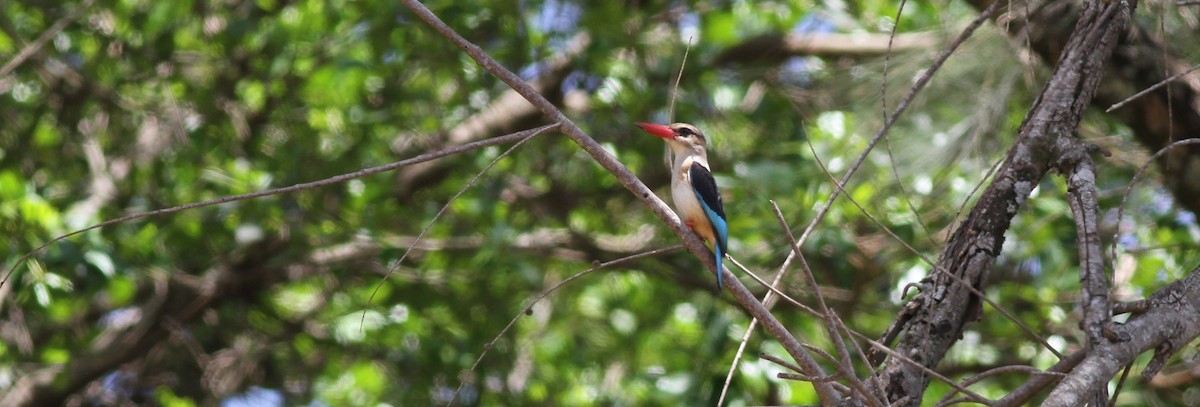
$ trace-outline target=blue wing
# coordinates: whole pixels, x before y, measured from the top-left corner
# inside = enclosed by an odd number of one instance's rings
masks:
[[[721,197],[714,178],[710,171],[702,165],[694,164],[689,167],[689,177],[694,191],[716,236],[716,242],[713,243],[716,262],[718,289],[722,289],[722,266],[723,255],[726,251],[727,247],[728,227]]]

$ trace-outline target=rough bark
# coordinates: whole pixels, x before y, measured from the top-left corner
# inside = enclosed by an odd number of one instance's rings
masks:
[[[1106,388],[1109,381],[1140,354],[1152,349],[1156,352],[1143,375],[1152,377],[1167,359],[1178,350],[1200,336],[1200,266],[1186,277],[1159,290],[1150,299],[1151,306],[1147,312],[1133,317],[1125,323],[1115,327],[1114,332],[1120,340],[1103,342],[1091,351],[1081,364],[1071,371],[1068,375],[1050,394],[1042,405],[1048,407],[1084,405],[1087,396],[1097,390]]]
[[[919,304],[907,324],[907,331],[895,350],[928,368],[935,368],[951,345],[958,341],[967,323],[979,318],[982,302],[960,280],[980,291],[987,283],[987,275],[1004,242],[1004,232],[1033,189],[1066,151],[1060,151],[1059,138],[1072,137],[1085,109],[1091,102],[1108,59],[1128,20],[1130,11],[1126,2],[1088,2],[1052,77],[1021,126],[1016,144],[1010,149],[1006,160],[979,201],[955,232],[921,294],[913,302]],[[887,387],[889,400],[907,405],[918,405],[929,380],[922,369],[891,357],[881,375]],[[959,278],[952,278],[945,273],[950,273]]]
[[[1200,74],[1193,73],[1149,93],[1110,113],[1115,118],[1131,128],[1137,141],[1152,153],[1179,139],[1200,137]],[[1169,77],[1187,71],[1193,64],[1173,53],[1161,37],[1145,27],[1133,24],[1128,35],[1121,36],[1104,73],[1105,80],[1097,92],[1092,105],[1103,110]],[[1052,65],[1059,60],[1073,26],[1080,18],[1082,6],[1078,2],[1064,1],[1035,1],[1028,3],[1016,3],[1006,6],[1010,12],[995,18],[1006,20],[1001,26],[1011,36],[1030,47],[1045,62]],[[1158,160],[1158,166],[1164,175],[1160,181],[1174,194],[1177,203],[1195,213],[1200,213],[1200,146],[1190,146],[1173,150]],[[994,0],[967,0],[975,9],[984,10],[993,4]]]
[[[1065,152],[1059,162],[1059,170],[1066,176],[1068,183],[1067,199],[1076,224],[1076,237],[1080,266],[1079,273],[1081,292],[1081,304],[1084,316],[1081,325],[1087,339],[1085,349],[1092,352],[1105,342],[1111,331],[1110,324],[1112,309],[1108,294],[1110,286],[1101,247],[1099,224],[1100,209],[1097,196],[1095,168],[1089,153],[1093,148],[1073,138],[1060,138],[1060,150]],[[1108,399],[1107,387],[1092,389],[1091,404],[1097,406],[1106,404]]]

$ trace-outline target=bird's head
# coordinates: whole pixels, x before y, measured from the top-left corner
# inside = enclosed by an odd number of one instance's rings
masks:
[[[677,123],[669,125],[665,125],[648,123],[638,123],[638,125],[643,131],[666,140],[676,152],[684,152],[689,151],[699,153],[704,153],[706,146],[706,139],[702,132],[696,127],[690,124],[684,123]]]

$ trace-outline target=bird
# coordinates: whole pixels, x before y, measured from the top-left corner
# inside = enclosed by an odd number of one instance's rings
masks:
[[[700,130],[693,125],[685,123],[677,123],[666,125],[642,122],[637,125],[645,132],[665,140],[671,149],[674,159],[670,165],[672,173],[671,190],[673,203],[685,225],[707,243],[712,244],[715,256],[718,293],[722,288],[723,255],[727,252],[728,226],[721,196],[709,166],[706,149],[706,138]]]

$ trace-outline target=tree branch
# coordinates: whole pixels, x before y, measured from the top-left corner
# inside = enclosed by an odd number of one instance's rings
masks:
[[[1121,342],[1105,341],[1095,348],[1050,394],[1042,405],[1048,407],[1083,405],[1087,400],[1084,396],[1106,387],[1109,381],[1126,365],[1132,362],[1141,353],[1154,349],[1156,354],[1142,374],[1152,378],[1157,372],[1157,367],[1176,351],[1200,336],[1200,265],[1187,276],[1157,291],[1150,297],[1151,307],[1148,312],[1134,316],[1124,324],[1114,328],[1116,334],[1128,340]]]
[[[914,301],[920,304],[908,324],[908,331],[896,348],[897,352],[930,367],[936,366],[948,350],[960,337],[967,323],[979,318],[981,310],[980,300],[968,289],[954,280],[962,279],[979,290],[986,286],[988,273],[1004,242],[1004,234],[1019,209],[1056,160],[1057,139],[1073,135],[1084,110],[1090,103],[1100,82],[1100,74],[1127,22],[1130,12],[1129,5],[1123,1],[1113,2],[1090,1],[1051,79],[1031,109],[1021,127],[1016,144],[1009,150],[1007,159],[986,191],[958,229],[940,258],[937,268],[956,274],[956,279],[935,272],[929,285]],[[922,371],[892,357],[882,373],[890,401],[907,400],[906,405],[917,405],[930,379]]]
[[[696,256],[710,272],[715,274],[715,260],[701,240],[684,226],[676,215],[647,187],[630,171],[610,153],[583,131],[568,117],[511,71],[499,64],[480,48],[458,34],[424,6],[416,0],[402,0],[403,4],[442,35],[461,48],[480,65],[519,93],[552,120],[561,124],[560,130],[587,153],[600,165],[612,174],[625,188],[631,192],[682,239],[686,248]],[[723,281],[735,298],[748,313],[762,321],[765,329],[781,344],[805,371],[808,376],[825,377],[823,370],[779,321],[753,295],[732,273],[725,273]],[[833,403],[842,397],[827,383],[813,382],[814,387],[824,403]]]
[[[1165,79],[1179,75],[1177,79],[1125,104],[1112,112],[1112,116],[1131,128],[1137,141],[1151,151],[1156,151],[1180,139],[1200,137],[1200,78],[1196,75],[1180,75],[1191,69],[1195,64],[1179,56],[1172,45],[1159,34],[1135,24],[1131,26],[1129,35],[1121,36],[1104,73],[1105,80],[1092,102],[1092,106],[1103,110],[1143,90],[1154,87]],[[1058,61],[1063,52],[1070,25],[1079,20],[1082,13],[1079,2],[1035,1],[1023,6],[1013,6],[1010,12],[1001,17],[1007,20],[1002,26],[1009,35],[1025,43],[1048,64]],[[1159,167],[1166,175],[1161,181],[1175,195],[1177,203],[1195,213],[1200,213],[1200,167],[1200,145],[1174,151],[1158,160]],[[1002,0],[965,0],[974,8],[983,10]],[[1020,10],[1038,10],[1029,16]]]
[[[1077,234],[1076,238],[1080,267],[1081,299],[1084,317],[1081,324],[1087,339],[1086,350],[1093,350],[1105,341],[1106,333],[1110,332],[1111,305],[1108,296],[1109,286],[1108,277],[1105,271],[1099,228],[1099,206],[1096,194],[1096,172],[1088,150],[1096,148],[1072,138],[1060,138],[1060,169],[1068,178],[1067,199],[1075,221]],[[1108,397],[1107,387],[1095,389],[1090,404],[1095,406],[1106,405]]]

